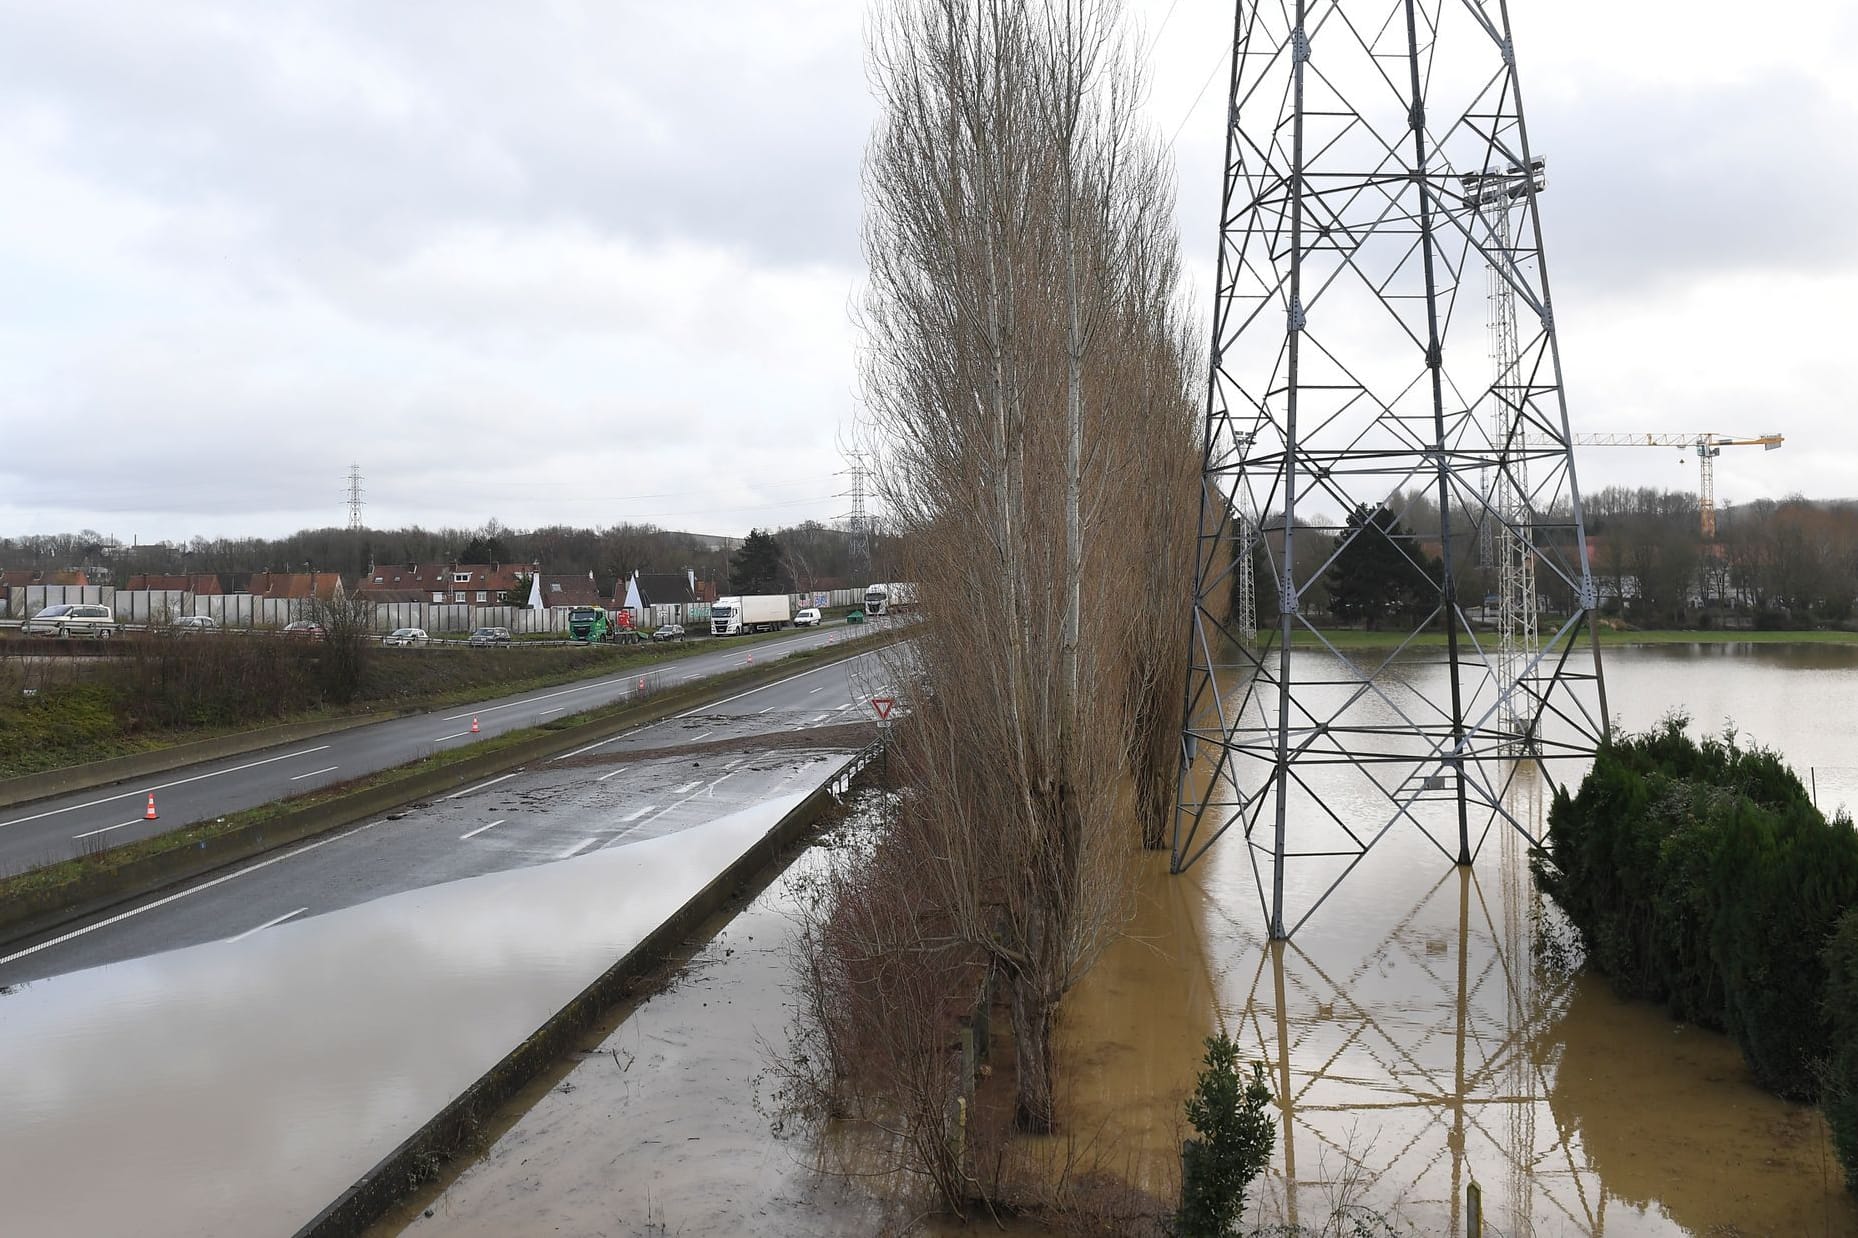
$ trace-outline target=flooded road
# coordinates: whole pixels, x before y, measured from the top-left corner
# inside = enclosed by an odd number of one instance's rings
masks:
[[[217,942],[19,984],[0,993],[0,1232],[25,1235],[289,1235],[685,902],[802,797],[839,759],[794,758],[792,786],[756,806],[660,836],[575,857],[397,894],[229,942]]]

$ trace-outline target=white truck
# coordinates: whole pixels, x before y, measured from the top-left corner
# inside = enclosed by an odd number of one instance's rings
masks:
[[[865,592],[864,609],[868,615],[882,615],[914,606],[917,600],[916,584],[897,582],[871,584]]]
[[[787,595],[745,595],[720,598],[711,606],[711,635],[720,636],[781,629],[791,625],[793,618],[791,598]]]

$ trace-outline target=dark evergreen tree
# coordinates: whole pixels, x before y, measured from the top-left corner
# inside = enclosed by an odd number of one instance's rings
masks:
[[[780,542],[771,534],[759,529],[753,529],[732,557],[730,568],[730,592],[739,595],[782,593],[790,590]]]
[[[1349,515],[1335,569],[1331,574],[1329,608],[1335,616],[1346,622],[1361,622],[1372,631],[1382,620],[1394,618],[1415,623],[1435,607],[1440,569],[1439,561],[1424,554],[1417,542],[1385,504],[1360,505]]]
[[[1183,1146],[1181,1202],[1171,1231],[1179,1238],[1218,1238],[1237,1233],[1244,1212],[1247,1188],[1269,1164],[1277,1132],[1269,1110],[1272,1098],[1262,1065],[1254,1062],[1248,1076],[1241,1065],[1238,1045],[1223,1033],[1205,1041],[1207,1049],[1195,1089],[1186,1102],[1186,1116],[1198,1135]]]
[[[498,564],[509,561],[511,557],[507,546],[500,536],[493,535],[486,536],[481,534],[472,538],[457,557],[459,562],[469,564],[491,563]]]

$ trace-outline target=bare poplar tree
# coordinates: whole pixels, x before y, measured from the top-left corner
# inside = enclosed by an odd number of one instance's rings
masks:
[[[1145,509],[1177,501],[1178,483],[1196,461],[1175,284],[1178,263],[1161,152],[1135,125],[1137,78],[1109,0],[899,0],[879,11],[872,41],[873,77],[885,112],[867,157],[865,396],[879,431],[877,489],[901,527],[923,614],[912,665],[926,684],[897,757],[912,791],[898,820],[950,935],[983,953],[1004,978],[1011,1001],[1019,1124],[1040,1131],[1053,1127],[1051,1036],[1058,1003],[1121,924],[1137,831],[1123,809],[1129,773],[1150,747],[1130,730],[1143,683],[1170,699],[1149,721],[1171,733],[1180,690],[1152,624],[1150,589],[1191,555],[1192,492],[1184,514]],[[1177,635],[1185,612],[1167,593],[1161,628]]]

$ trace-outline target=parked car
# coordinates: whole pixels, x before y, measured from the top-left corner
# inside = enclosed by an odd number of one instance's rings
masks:
[[[847,612],[845,619],[846,624],[862,624],[865,620],[865,614],[863,610],[859,608],[853,608]]]
[[[297,620],[289,623],[281,630],[283,635],[289,638],[318,641],[326,640],[327,634],[322,625],[310,620]]]
[[[796,614],[793,622],[796,627],[818,626],[821,622],[821,613],[819,609],[809,607],[801,610]]]
[[[429,635],[423,628],[403,627],[394,630],[383,637],[383,645],[390,647],[421,647],[429,644]]]
[[[109,638],[116,634],[116,624],[112,609],[106,606],[86,604],[56,604],[42,609],[22,626],[22,635],[48,635],[57,637],[88,636],[96,638]]]
[[[169,628],[174,635],[196,635],[221,631],[221,625],[214,617],[202,615],[184,615],[175,619]]]
[[[653,631],[651,638],[654,642],[664,642],[682,640],[685,636],[685,631],[681,624],[670,623],[661,625]]]
[[[466,643],[471,646],[491,646],[511,643],[511,634],[506,627],[478,627],[471,632]]]

